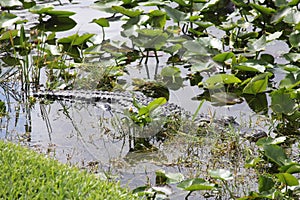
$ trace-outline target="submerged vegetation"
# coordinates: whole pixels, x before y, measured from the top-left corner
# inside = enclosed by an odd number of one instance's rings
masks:
[[[202,102],[206,100],[218,106],[246,103],[254,112],[267,118],[266,137],[257,141],[255,147],[257,152],[253,152],[243,141],[235,140],[228,134],[216,139],[210,154],[226,154],[236,156],[232,151],[239,151],[238,147],[243,143],[242,158],[247,168],[251,168],[258,179],[257,184],[258,190],[253,191],[253,187],[248,189],[245,194],[235,193],[233,180],[237,177],[226,166],[217,169],[214,165],[206,170],[207,174],[186,179],[182,174],[167,173],[163,171],[156,172],[156,184],[137,188],[134,192],[150,198],[167,198],[172,192],[165,186],[178,183],[177,187],[188,192],[188,197],[194,190],[212,191],[203,193],[205,197],[221,198],[225,195],[232,198],[249,199],[299,199],[299,160],[293,161],[285,151],[291,151],[299,157],[300,111],[300,11],[299,0],[162,0],[143,1],[133,0],[114,0],[96,1],[90,6],[105,13],[110,17],[98,16],[88,23],[96,24],[99,28],[99,34],[89,33],[56,36],[65,31],[73,29],[77,23],[72,17],[76,12],[58,9],[62,2],[56,0],[53,5],[48,5],[32,0],[23,1],[13,0],[0,1],[2,11],[0,15],[0,46],[1,86],[19,101],[23,101],[27,110],[34,100],[29,98],[31,90],[37,91],[42,86],[48,90],[63,89],[94,89],[110,91],[123,90],[128,86],[121,78],[128,73],[127,67],[131,65],[144,65],[147,70],[149,61],[157,63],[155,80],[146,80],[134,79],[135,88],[153,97],[159,97],[146,106],[140,105],[134,101],[134,105],[139,111],[127,113],[132,122],[144,127],[153,120],[152,112],[158,107],[165,103],[169,96],[168,90],[177,90],[187,84],[201,88],[202,92],[195,97]],[[120,31],[123,41],[113,41],[105,31],[116,21],[123,22]],[[185,135],[187,140],[195,140],[193,145],[198,145],[202,137],[212,137],[204,134],[196,135]],[[186,157],[176,164],[187,162],[195,168],[199,167],[192,158]],[[10,107],[1,101],[1,116],[7,115]],[[26,12],[26,17],[22,17],[20,10]],[[164,66],[159,72],[158,67],[162,62]],[[169,125],[173,127],[175,122],[170,119]],[[22,95],[13,95],[19,90]]]

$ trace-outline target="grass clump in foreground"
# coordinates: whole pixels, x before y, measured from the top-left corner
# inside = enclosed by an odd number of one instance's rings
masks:
[[[118,184],[100,180],[93,175],[85,171],[81,171],[77,168],[64,165],[53,159],[49,159],[31,150],[24,147],[0,140],[0,199],[136,199],[128,190],[121,188]]]

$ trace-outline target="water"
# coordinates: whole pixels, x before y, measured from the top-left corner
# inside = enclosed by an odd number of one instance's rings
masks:
[[[123,115],[116,114],[112,117],[110,113],[93,104],[62,102],[56,101],[47,105],[38,102],[31,106],[25,101],[21,92],[19,97],[14,99],[2,89],[0,99],[6,103],[9,115],[1,119],[1,124],[0,138],[21,143],[50,156],[64,163],[70,163],[97,173],[103,173],[116,174],[123,185],[128,185],[132,188],[146,184],[148,176],[154,184],[156,170],[163,169],[169,172],[183,172],[186,177],[192,177],[197,173],[204,177],[208,169],[226,166],[226,169],[235,169],[237,177],[242,177],[236,192],[241,195],[243,188],[257,188],[254,183],[250,184],[254,177],[248,176],[248,171],[241,167],[244,163],[244,155],[239,155],[238,160],[229,160],[232,156],[236,154],[239,149],[233,149],[231,153],[225,150],[218,155],[212,155],[214,151],[217,151],[215,142],[219,139],[219,135],[209,136],[205,139],[201,138],[197,141],[185,135],[173,135],[162,141],[154,141],[154,146],[146,151],[137,151],[129,135],[133,133],[130,124],[123,122]],[[58,38],[74,34],[93,33],[98,34],[102,37],[101,27],[89,22],[96,18],[111,16],[103,12],[89,8],[93,1],[78,1],[78,4],[66,4],[56,7],[62,10],[76,11],[76,15],[71,16],[78,23],[72,30],[57,33]],[[241,103],[229,106],[214,106],[209,102],[205,102],[200,112],[215,114],[216,117],[235,116],[240,124],[246,124],[251,122],[255,124],[259,121],[263,121],[264,116],[259,115],[252,111],[245,101]],[[175,103],[194,114],[200,102],[192,99],[204,91],[196,86],[190,87],[188,82],[184,82],[185,86],[175,91],[170,91],[170,102]],[[153,79],[165,65],[159,64],[157,73],[155,69],[156,65],[154,58],[150,58],[147,71],[146,66],[133,63],[128,67],[129,75],[123,77],[130,86],[132,78]],[[110,28],[105,28],[106,38],[113,40],[126,40],[119,35],[122,21],[111,22]],[[182,199],[187,193],[174,188],[172,199]],[[285,63],[280,56],[282,53],[274,52],[272,44],[265,51],[276,55],[277,62]],[[22,11],[17,11],[32,20],[37,17]],[[282,43],[280,51],[285,52],[287,47]],[[189,199],[199,198],[198,193]],[[182,69],[183,74],[187,74],[188,70]],[[237,141],[246,146],[250,144]],[[166,58],[162,57],[163,64]]]

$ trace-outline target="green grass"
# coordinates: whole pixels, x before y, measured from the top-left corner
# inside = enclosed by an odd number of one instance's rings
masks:
[[[95,176],[77,168],[62,164],[55,160],[48,158],[22,146],[0,140],[0,199],[135,199],[135,197],[127,190],[119,186],[119,184],[100,180]]]

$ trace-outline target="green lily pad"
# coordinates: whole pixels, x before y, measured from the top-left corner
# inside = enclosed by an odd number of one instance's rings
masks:
[[[109,27],[109,21],[105,18],[100,18],[96,19],[93,19],[92,22],[97,24],[102,27]]]
[[[1,6],[7,8],[22,6],[24,5],[18,0],[1,0],[0,5]]]
[[[20,18],[13,14],[5,12],[2,12],[0,16],[0,28],[8,27],[11,26],[19,20]]]
[[[191,191],[206,190],[213,190],[211,189],[215,188],[215,184],[210,183],[201,178],[194,178],[192,179],[188,179],[184,181],[183,181],[177,185],[177,187],[187,191]]]
[[[80,36],[77,33],[67,37],[61,38],[58,40],[58,43],[63,44],[71,44],[73,46],[77,46],[81,45],[86,42],[92,37],[95,35],[93,34],[84,34]]]
[[[54,10],[54,7],[51,5],[37,5],[29,9],[29,11],[35,14],[42,15],[49,15],[53,17],[68,17],[73,15],[77,13],[70,11],[58,10]]]
[[[53,17],[69,17],[77,13],[75,12],[70,11],[58,10],[51,10],[53,9],[49,10],[43,13],[49,15]]]
[[[144,12],[140,10],[127,9],[122,6],[112,6],[112,10],[114,10],[114,11],[122,14],[127,16],[131,18],[136,17],[142,14]]]
[[[240,64],[234,66],[233,68],[241,71],[252,72],[258,72],[262,73],[265,72],[265,71],[267,67],[272,68],[272,65],[265,63],[261,62],[258,60],[248,60],[248,61],[240,63]]]
[[[151,49],[160,50],[165,44],[168,38],[168,34],[164,32],[160,29],[153,29],[155,30],[147,29],[139,29],[138,31],[137,29],[138,35],[138,36],[132,38],[134,44],[135,44],[140,47],[146,48],[147,49]]]
[[[224,62],[234,57],[235,56],[234,53],[230,52],[223,52],[225,53],[221,53],[214,56],[213,59],[214,61],[223,63]]]
[[[265,50],[267,42],[267,39],[265,35],[262,36],[258,39],[257,40],[253,40],[253,42],[249,43],[248,46],[250,51],[258,52],[261,51]]]
[[[175,9],[166,5],[163,7],[164,9],[167,13],[169,17],[173,19],[175,23],[176,23],[180,22],[184,20],[186,16],[186,13],[183,12],[178,10],[179,9]]]
[[[231,180],[233,179],[233,175],[232,174],[229,170],[222,169],[218,169],[216,170],[209,170],[208,173],[212,178],[222,180]]]
[[[290,91],[285,88],[281,88],[272,92],[271,93],[271,107],[274,112],[279,113],[287,114],[291,114],[295,111],[297,106],[295,102],[291,97],[291,95]]]
[[[55,32],[60,32],[69,30],[75,27],[77,23],[72,19],[68,17],[51,17],[51,18],[46,21],[45,21],[38,23],[38,25],[33,28],[35,28],[39,30]]]
[[[165,184],[173,184],[178,183],[184,180],[184,178],[183,174],[179,173],[167,173],[163,170],[159,170],[155,172],[156,174],[156,184],[160,185]]]
[[[210,77],[205,81],[204,86],[205,88],[210,89],[216,89],[222,87],[224,87],[224,84],[230,84],[241,83],[242,81],[234,75],[232,74],[218,74]]]
[[[267,88],[268,84],[268,80],[271,75],[271,73],[265,73],[257,75],[256,76],[252,78],[248,84],[247,84],[243,90],[243,93],[246,94],[251,94],[256,95],[256,94],[265,92]]]

